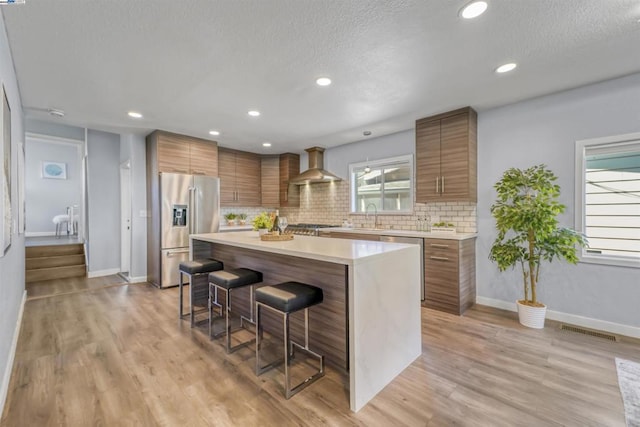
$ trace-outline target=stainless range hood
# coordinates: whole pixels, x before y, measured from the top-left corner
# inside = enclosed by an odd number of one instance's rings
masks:
[[[321,183],[342,180],[339,177],[323,169],[324,164],[323,157],[324,148],[318,147],[313,147],[305,150],[308,154],[309,168],[298,176],[294,177],[289,180],[289,184],[302,185],[312,183]]]

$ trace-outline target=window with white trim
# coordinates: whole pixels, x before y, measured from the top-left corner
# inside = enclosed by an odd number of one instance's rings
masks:
[[[582,261],[625,266],[640,267],[640,134],[615,137],[578,141],[576,147],[576,228],[584,233],[589,241],[589,247],[582,250]]]
[[[413,213],[413,155],[406,155],[397,157],[359,163],[349,164],[350,184],[350,197],[351,213],[365,213],[370,204],[374,205],[378,214],[383,213],[391,214],[408,213]]]

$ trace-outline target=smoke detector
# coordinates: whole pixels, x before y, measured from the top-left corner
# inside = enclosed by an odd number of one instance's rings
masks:
[[[53,108],[49,108],[47,111],[50,115],[56,117],[61,118],[65,116],[65,112],[62,110]]]

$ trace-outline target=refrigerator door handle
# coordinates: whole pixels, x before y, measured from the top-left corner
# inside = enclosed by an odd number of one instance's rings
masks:
[[[179,254],[188,253],[189,251],[189,249],[185,249],[181,250],[177,250],[167,251],[166,254],[167,257],[171,257]]]
[[[190,208],[189,217],[189,234],[194,234],[195,232],[195,212],[196,208],[195,203],[195,187],[189,187],[189,210]]]

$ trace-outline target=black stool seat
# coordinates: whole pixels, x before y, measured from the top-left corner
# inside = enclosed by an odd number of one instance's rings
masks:
[[[323,292],[321,288],[298,282],[286,282],[277,285],[260,287],[256,291],[256,302],[262,303],[271,307],[284,313],[291,313],[323,302]]]
[[[231,269],[216,271],[209,274],[209,282],[228,290],[257,283],[262,282],[262,274],[261,272],[245,268],[239,268],[237,269]]]
[[[198,259],[191,261],[184,261],[179,264],[179,270],[187,274],[191,274],[192,275],[197,274],[208,273],[219,270],[223,270],[223,263],[214,259]]]

